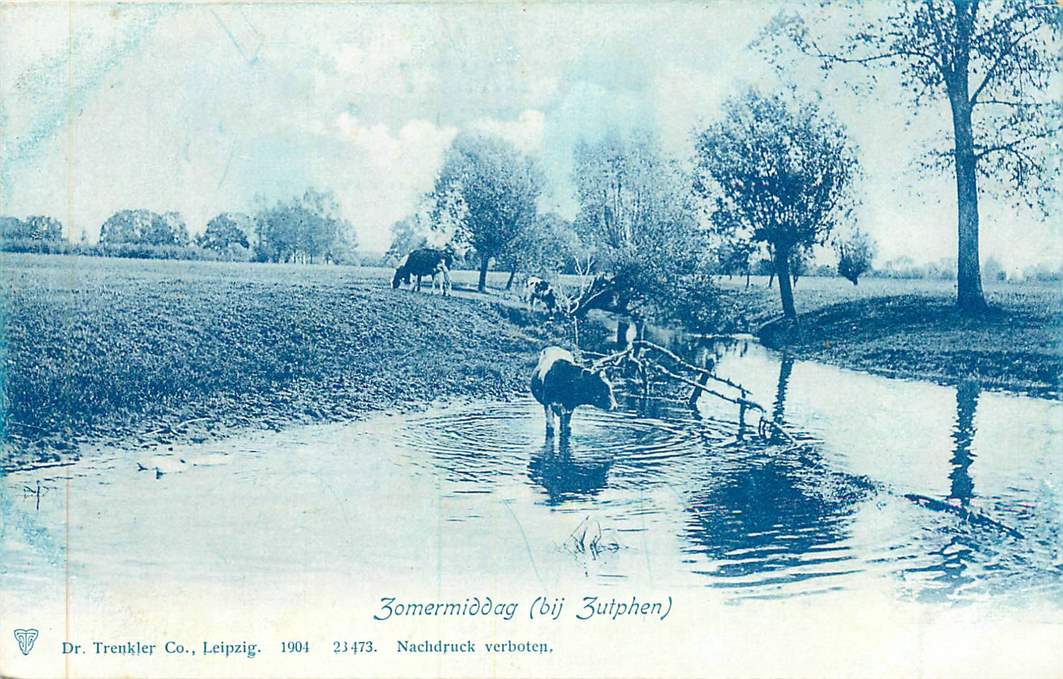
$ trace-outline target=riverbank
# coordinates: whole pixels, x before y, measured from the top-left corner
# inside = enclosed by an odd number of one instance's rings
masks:
[[[1002,284],[986,287],[990,310],[977,316],[962,315],[954,305],[951,286],[905,291],[900,281],[862,293],[841,301],[820,289],[813,289],[799,308],[799,321],[796,327],[767,320],[774,315],[761,299],[762,313],[750,316],[764,345],[806,358],[891,377],[922,379],[947,384],[970,381],[989,388],[1000,388],[1043,396],[1058,398],[1063,391],[1063,292],[1049,285]],[[738,292],[739,296],[765,296],[765,289],[750,293]],[[797,293],[799,301],[812,283]]]
[[[357,269],[341,267],[264,266],[202,262],[157,262],[4,254],[0,260],[3,309],[5,443],[0,468],[57,461],[75,452],[80,443],[102,441],[133,447],[218,438],[237,428],[278,429],[288,424],[358,418],[374,411],[402,411],[446,397],[509,398],[524,391],[539,347],[552,340],[550,332],[518,324],[522,311],[487,303],[391,290],[386,281],[363,277]]]
[[[0,254],[0,301],[3,305],[3,440],[0,469],[61,461],[89,441],[135,448],[222,438],[239,429],[280,429],[290,424],[355,419],[373,412],[413,410],[439,399],[468,397],[506,399],[526,393],[528,376],[541,346],[562,341],[568,329],[530,317],[513,292],[450,298],[392,290],[386,271],[324,266],[264,265]],[[770,326],[761,338],[770,346],[807,358],[884,375],[952,382],[973,379],[984,385],[1058,397],[1063,363],[1060,291],[1054,287],[1021,285],[989,288],[992,311],[979,318],[961,317],[953,308],[948,284],[920,281],[870,281],[856,289],[837,279],[802,279],[796,296],[801,319],[797,332],[782,333]],[[726,331],[754,329],[778,313],[777,290],[761,285],[721,285],[740,322]],[[595,328],[581,327],[584,337]]]

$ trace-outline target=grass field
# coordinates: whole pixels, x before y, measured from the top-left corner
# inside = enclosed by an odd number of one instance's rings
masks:
[[[857,286],[838,278],[806,278],[799,281],[794,297],[800,320],[796,329],[784,332],[775,324],[760,332],[763,343],[806,357],[891,376],[920,378],[949,383],[971,380],[988,387],[1001,387],[1048,396],[1059,396],[1063,371],[1063,289],[1058,284],[993,282],[984,286],[990,309],[977,317],[960,314],[954,306],[955,284],[950,281],[923,280],[865,279]],[[745,312],[750,331],[756,331],[781,313],[777,288],[767,288],[765,279],[755,280],[748,289],[737,279],[722,282],[722,286]]]
[[[61,451],[76,441],[99,438],[148,443],[185,438],[205,438],[238,426],[279,427],[287,423],[355,417],[369,411],[420,406],[435,398],[466,395],[506,397],[522,392],[538,346],[546,339],[510,320],[520,311],[489,304],[392,291],[380,277],[351,268],[168,261],[145,261],[33,255],[0,255],[4,367],[4,427],[11,449],[35,446]]]
[[[322,266],[266,265],[0,254],[3,343],[3,422],[8,451],[36,449],[59,453],[80,441],[104,439],[135,445],[222,435],[234,427],[281,427],[288,423],[356,417],[371,411],[418,407],[433,399],[466,395],[504,398],[523,393],[538,347],[559,337],[557,326],[538,327],[516,301],[519,289],[500,295],[507,273],[491,273],[489,295],[475,295],[476,272],[455,272],[456,298],[391,291],[389,270]],[[796,333],[765,333],[764,342],[800,355],[879,373],[952,381],[968,379],[1046,394],[1058,394],[1063,361],[1060,288],[1048,285],[993,285],[987,290],[994,309],[983,317],[966,319],[952,309],[952,286],[949,282],[869,279],[857,287],[839,279],[807,278],[799,282],[795,298],[802,320]],[[748,289],[738,278],[720,283],[726,301],[736,309],[734,330],[754,330],[779,313],[778,291],[756,279]]]

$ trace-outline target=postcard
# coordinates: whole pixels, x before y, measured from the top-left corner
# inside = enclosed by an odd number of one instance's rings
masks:
[[[0,18],[0,677],[67,677],[1063,677],[1063,235],[1059,215],[1062,5],[1042,0],[808,2],[3,2]]]

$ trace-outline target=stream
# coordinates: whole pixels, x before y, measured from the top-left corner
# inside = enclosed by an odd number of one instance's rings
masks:
[[[1063,402],[1013,394],[879,377],[783,356],[747,339],[702,344],[684,353],[693,360],[714,360],[718,374],[742,382],[775,418],[817,445],[795,449],[764,443],[756,433],[756,415],[705,395],[694,410],[665,400],[623,400],[619,412],[578,409],[569,441],[545,439],[542,410],[533,400],[453,402],[412,415],[380,415],[361,422],[296,427],[201,444],[164,446],[148,451],[86,450],[75,464],[10,473],[0,480],[0,549],[6,594],[62,590],[64,577],[103,591],[149,572],[153,580],[179,587],[200,579],[265,589],[291,579],[330,575],[365,581],[417,579],[428,587],[457,581],[522,582],[549,589],[589,583],[602,587],[713,588],[727,601],[815,596],[832,591],[875,591],[910,600],[954,603],[984,600],[1063,603],[1063,548],[1060,482]]]

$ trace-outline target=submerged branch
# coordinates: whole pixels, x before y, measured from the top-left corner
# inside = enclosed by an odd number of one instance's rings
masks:
[[[703,393],[742,407],[761,412],[761,419],[758,429],[763,437],[768,438],[765,432],[769,429],[779,434],[793,446],[805,446],[780,423],[769,417],[767,409],[758,403],[747,398],[749,391],[741,385],[728,379],[716,376],[712,371],[691,364],[664,347],[644,340],[635,340],[624,350],[606,355],[594,354],[600,357],[591,364],[591,370],[602,370],[608,368],[618,368],[626,364],[634,366],[642,377],[644,393],[648,386],[647,376],[649,368],[657,373],[693,388],[691,395],[687,402],[689,407],[694,408],[698,397]],[[659,353],[672,361],[677,365],[698,375],[697,381],[678,373],[645,355],[643,349],[649,349]],[[721,392],[708,386],[709,379],[736,389],[741,396],[732,396]]]

